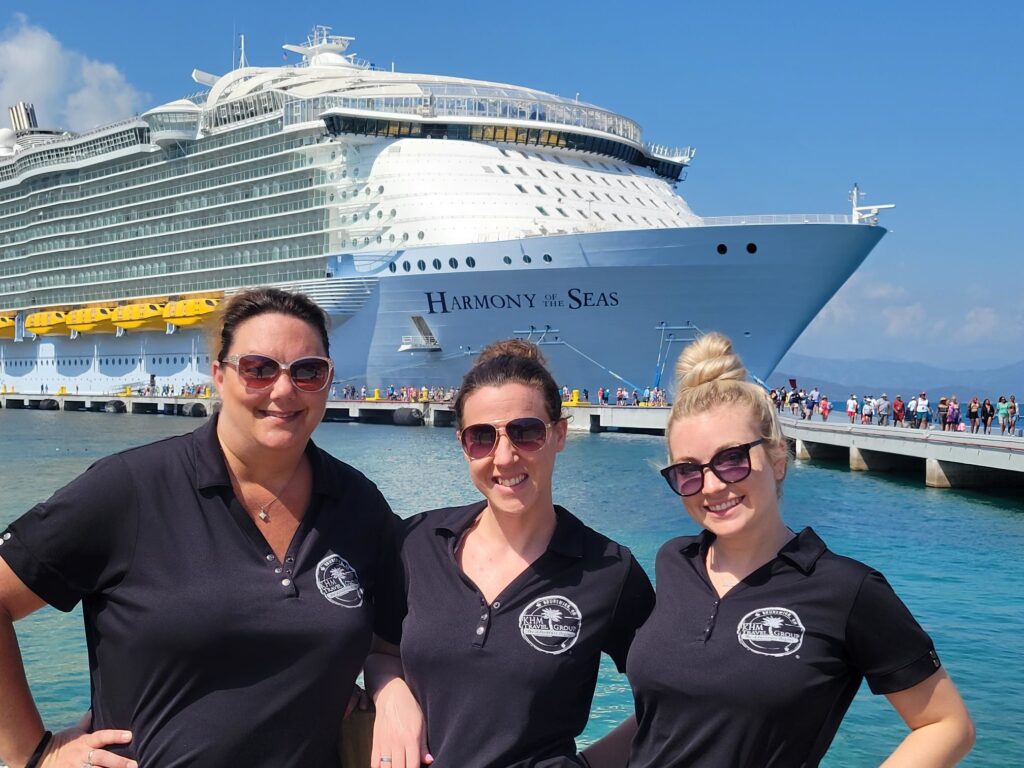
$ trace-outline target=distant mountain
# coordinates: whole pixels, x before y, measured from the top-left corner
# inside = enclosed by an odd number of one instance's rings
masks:
[[[974,396],[996,398],[1000,395],[1016,394],[1019,401],[1024,397],[1024,360],[1002,367],[990,369],[961,369],[943,368],[920,363],[871,360],[843,360],[805,356],[791,353],[786,355],[766,382],[771,388],[787,383],[790,378],[796,378],[798,386],[808,389],[814,386],[831,395],[833,399],[845,398],[852,392],[858,395],[887,393],[890,399],[899,394],[907,399],[921,391],[928,392],[934,401],[944,395],[957,395],[960,400]]]

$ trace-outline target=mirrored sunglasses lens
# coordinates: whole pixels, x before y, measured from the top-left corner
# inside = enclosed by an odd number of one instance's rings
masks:
[[[677,467],[674,472],[675,482],[675,486],[680,494],[684,496],[692,495],[700,491],[703,487],[703,472],[699,469],[694,469],[690,467]]]
[[[751,470],[749,455],[747,451],[736,449],[721,452],[712,461],[712,468],[722,481],[728,483],[738,482],[748,476]]]
[[[546,423],[537,418],[530,417],[528,418],[515,419],[507,423],[505,430],[510,440],[519,448],[528,452],[534,452],[540,450],[546,441],[547,431]]]
[[[259,355],[246,355],[239,358],[237,368],[238,373],[248,387],[258,389],[270,387],[280,374],[280,367],[275,360]]]
[[[297,360],[290,366],[289,373],[296,387],[306,391],[318,391],[325,388],[330,369],[330,365],[328,361],[316,358]]]
[[[470,458],[477,459],[485,457],[489,455],[495,444],[497,433],[496,428],[492,425],[480,424],[470,426],[464,429],[461,434],[461,441],[465,452]]]

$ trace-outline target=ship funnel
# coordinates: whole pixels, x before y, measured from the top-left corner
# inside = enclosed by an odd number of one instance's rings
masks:
[[[37,129],[38,125],[34,109],[34,105],[24,102],[20,102],[8,109],[12,127],[16,131],[27,131]]]

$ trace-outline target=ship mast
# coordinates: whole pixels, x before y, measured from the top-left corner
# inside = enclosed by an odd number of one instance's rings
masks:
[[[872,226],[877,225],[879,212],[882,210],[895,208],[895,204],[860,205],[861,198],[867,196],[859,190],[859,185],[855,183],[850,193],[850,200],[852,204],[852,222],[856,224],[859,223],[864,223]]]

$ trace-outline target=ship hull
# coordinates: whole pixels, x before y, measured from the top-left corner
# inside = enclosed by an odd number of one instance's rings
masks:
[[[348,386],[455,386],[483,347],[495,339],[519,336],[539,342],[559,383],[595,394],[598,387],[671,386],[673,364],[684,343],[699,332],[720,331],[732,337],[751,374],[765,379],[807,325],[860,264],[886,231],[880,227],[837,224],[783,224],[722,226],[544,236],[519,240],[410,249],[394,258],[395,265],[410,262],[410,270],[382,271],[375,280],[349,273],[345,256],[328,257],[329,283],[359,277],[371,293],[356,313],[334,318],[331,353],[336,362],[337,391]],[[106,392],[129,386],[183,387],[207,381],[210,355],[204,330],[177,329],[175,333],[131,332],[119,336],[82,334],[77,338],[53,337],[0,342],[0,385],[21,392]]]

